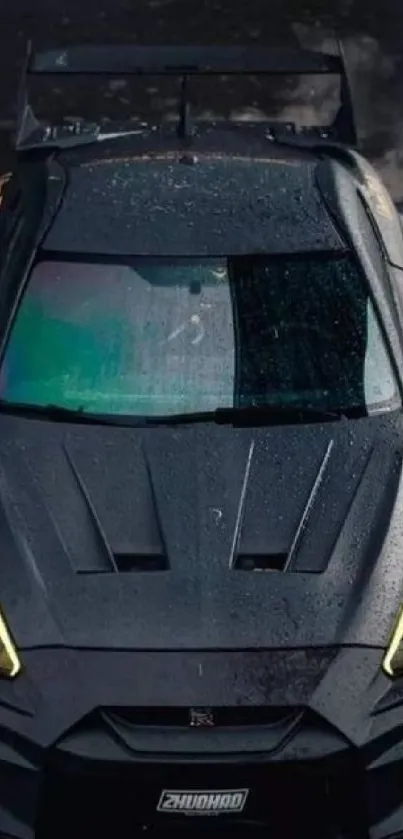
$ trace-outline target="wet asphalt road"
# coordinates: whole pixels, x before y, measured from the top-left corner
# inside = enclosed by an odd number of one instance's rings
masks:
[[[27,36],[38,46],[107,40],[158,43],[239,43],[244,42],[298,44],[326,47],[335,33],[343,37],[355,93],[360,139],[364,150],[380,168],[396,199],[403,199],[403,3],[398,0],[309,0],[217,0],[80,0],[15,0],[11,3],[2,0],[0,7],[0,127],[7,128],[12,124],[18,74]],[[118,85],[111,83],[97,98],[88,90],[87,101],[82,90],[79,104],[74,87],[69,89],[66,108],[69,114],[82,114],[87,111],[104,113],[113,104],[136,110],[136,102]],[[228,105],[228,95],[221,97],[211,85],[207,105],[217,114]],[[254,104],[264,112],[273,91],[257,91]],[[326,111],[328,92],[325,88],[314,102]],[[157,98],[172,102],[172,90],[156,91]],[[292,88],[285,92],[284,104],[288,107],[294,92]],[[55,90],[55,102],[60,106],[60,90]],[[3,132],[0,147],[4,152],[5,136]],[[140,108],[148,104],[145,98]]]

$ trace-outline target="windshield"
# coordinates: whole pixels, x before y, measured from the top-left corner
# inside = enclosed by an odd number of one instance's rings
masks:
[[[289,257],[210,259],[164,259],[138,258],[121,265],[90,261],[42,261],[35,266],[14,320],[0,370],[0,397],[4,400],[38,406],[52,405],[98,413],[151,416],[214,410],[220,407],[272,404],[290,406],[294,404],[330,411],[361,407],[369,412],[398,406],[394,374],[369,294],[355,263],[347,257],[295,256]]]

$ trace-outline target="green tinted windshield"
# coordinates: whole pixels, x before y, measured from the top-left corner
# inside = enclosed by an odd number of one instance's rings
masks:
[[[357,407],[385,410],[396,404],[397,390],[394,375],[368,291],[353,262],[346,258],[307,257],[173,260],[140,258],[122,265],[88,262],[39,262],[34,269],[13,324],[0,371],[0,397],[5,400],[39,406],[49,404],[108,414],[163,415],[258,403],[298,404],[326,409]]]

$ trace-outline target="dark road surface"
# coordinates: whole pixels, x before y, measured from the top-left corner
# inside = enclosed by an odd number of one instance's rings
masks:
[[[360,139],[364,150],[380,168],[396,199],[403,199],[403,52],[401,41],[403,34],[403,5],[401,0],[315,0],[305,3],[301,0],[150,0],[15,0],[10,4],[2,0],[0,15],[0,128],[8,128],[12,123],[18,73],[27,36],[38,46],[66,44],[76,41],[125,41],[157,43],[238,43],[242,42],[302,44],[308,46],[328,46],[330,38],[336,33],[343,37],[352,78],[356,102]],[[115,103],[135,112],[137,100],[115,81],[105,87],[102,94],[94,99],[92,88],[84,105],[82,95],[78,104],[74,88],[69,90],[66,113],[82,115],[84,111],[103,112]],[[212,85],[205,106],[218,115],[228,104],[228,96],[220,97]],[[305,86],[302,96],[326,111],[330,91],[321,89],[317,97]],[[252,107],[266,112],[273,93],[257,89]],[[298,98],[292,85],[284,91],[282,102],[290,114],[290,108],[301,102],[301,89]],[[153,97],[172,105],[172,92],[155,86],[152,93]],[[55,88],[55,101],[60,104],[60,90]],[[251,104],[250,93],[245,93],[245,104]],[[137,107],[147,107],[147,100]]]

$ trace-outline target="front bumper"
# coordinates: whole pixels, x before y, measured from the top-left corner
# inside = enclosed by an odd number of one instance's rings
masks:
[[[75,836],[132,838],[137,829],[164,826],[174,830],[191,826],[214,828],[251,826],[262,827],[272,835],[281,835],[290,839],[300,839],[309,832],[310,839],[384,839],[403,834],[403,804],[396,806],[403,776],[403,764],[373,774],[364,771],[357,756],[348,749],[336,756],[307,761],[274,761],[262,754],[246,760],[240,755],[217,760],[196,755],[185,760],[163,754],[159,757],[123,755],[121,761],[93,759],[56,748],[48,754],[41,768],[9,772],[11,767],[3,764],[0,774],[0,795],[6,806],[0,812],[0,835],[20,839],[71,839]],[[199,812],[189,814],[182,811],[158,812],[163,791],[182,793],[227,793],[246,789],[247,795],[244,809],[235,813]]]
[[[150,828],[163,825],[175,830],[181,825],[213,828],[238,825],[263,826],[272,834],[298,838],[309,832],[310,837],[363,836],[361,829],[363,815],[351,774],[344,763],[331,767],[319,761],[316,765],[275,766],[265,763],[189,763],[141,763],[124,767],[115,765],[102,769],[72,760],[69,764],[60,762],[49,769],[45,779],[40,809],[37,839],[50,839],[56,835],[61,839],[71,839],[78,832],[84,836],[117,836],[127,839],[140,827]],[[178,812],[160,813],[157,808],[164,790],[181,791],[176,801],[185,801],[184,790],[189,802],[197,800],[204,802],[221,791],[230,799],[231,793],[226,791],[247,790],[248,794],[244,809],[238,813],[218,814],[211,810],[202,814]],[[192,792],[211,791],[202,797],[192,796]]]
[[[310,704],[301,692],[302,681],[275,686],[278,696],[287,698],[285,715],[269,719],[266,711],[281,702],[265,703],[257,693],[248,707],[253,719],[239,720],[242,697],[236,694],[237,682],[225,656],[229,675],[220,681],[216,674],[224,672],[211,657],[169,654],[150,654],[96,653],[68,654],[57,650],[25,653],[25,673],[13,682],[0,684],[0,839],[71,839],[75,836],[132,838],[135,828],[166,825],[169,830],[191,825],[213,827],[253,824],[292,839],[300,839],[309,831],[310,839],[391,839],[403,834],[403,733],[399,733],[400,708],[379,715],[382,737],[365,723],[372,735],[370,757],[367,743],[360,749],[318,710],[302,711],[297,694],[306,709]],[[177,809],[160,812],[158,807],[163,791],[190,794],[247,791],[245,806],[235,812],[187,814]],[[202,659],[202,674],[213,675],[209,692],[215,707],[233,708],[237,720],[212,728],[190,728],[174,710],[180,706],[187,712],[200,694],[199,664]],[[122,724],[116,720],[116,709],[143,709],[133,724]],[[273,671],[273,654],[261,654],[253,658],[254,676],[262,658]],[[162,716],[155,725],[155,708],[162,708]],[[379,654],[374,652],[374,669],[379,667]],[[144,674],[137,684],[132,677],[135,672]],[[374,702],[366,691],[363,695],[369,704]],[[364,677],[374,684],[370,670]],[[267,718],[263,725],[261,718],[262,708]],[[387,760],[378,758],[389,750]],[[36,685],[46,686],[40,693]]]

